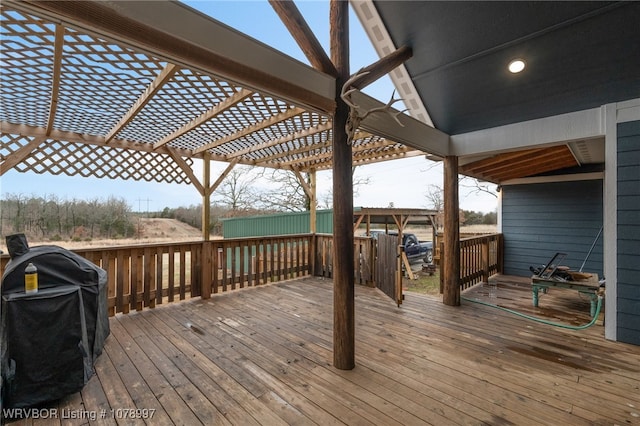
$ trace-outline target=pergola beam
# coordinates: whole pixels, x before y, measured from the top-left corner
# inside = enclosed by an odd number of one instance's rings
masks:
[[[253,94],[253,92],[247,89],[242,89],[223,101],[215,105],[202,114],[181,127],[154,144],[154,150],[174,140],[214,118],[218,115],[242,101]],[[215,143],[211,144],[208,144],[194,151],[196,153],[205,151],[211,147],[215,146]]]
[[[61,25],[57,23],[55,33],[53,69],[51,95],[49,111],[46,127],[46,135],[49,136],[53,128],[59,100],[59,93],[62,63],[62,56],[64,44],[64,40],[65,28]]]
[[[42,16],[46,16],[56,22],[62,22],[136,49],[156,54],[160,52],[167,61],[178,65],[227,78],[243,86],[288,100],[297,105],[305,106],[324,113],[332,113],[335,108],[335,79],[296,60],[285,56],[275,49],[259,43],[248,37],[209,17],[195,13],[189,7],[177,2],[155,2],[151,8],[147,2],[36,1],[32,0],[19,1],[5,0],[6,4],[16,9]]]
[[[75,143],[100,146],[106,146],[128,150],[148,152],[152,153],[155,152],[151,143],[139,143],[118,139],[114,139],[111,143],[107,144],[104,137],[76,133],[58,130],[53,129],[48,137],[50,139]],[[0,127],[3,133],[20,135],[28,137],[46,137],[46,129],[22,124],[20,125],[2,121]],[[170,148],[182,157],[194,157],[198,158],[198,156],[193,156],[191,150],[176,148]],[[226,157],[218,156],[215,160],[225,161]]]
[[[423,153],[416,151],[409,147],[398,148],[391,152],[387,155],[383,152],[379,152],[365,153],[373,149],[368,145],[361,146],[352,148],[353,157],[352,161],[355,162],[357,161],[361,163],[371,159],[375,159],[381,157],[388,158],[392,156],[400,156],[404,157],[406,153],[414,152],[418,155],[425,155]],[[320,154],[317,154],[313,152],[324,147],[329,147],[332,142],[328,141],[322,145],[314,145],[301,150],[291,151],[291,154],[309,154],[305,157],[310,161],[321,162],[326,160],[330,166],[333,155],[331,151]],[[282,161],[278,163],[282,168],[292,167],[304,162],[306,160],[298,158],[294,160]],[[263,165],[266,163],[256,162],[256,165]]]
[[[281,146],[287,143],[303,137],[309,136],[326,131],[331,129],[331,122],[326,122],[315,127],[309,128],[299,132],[295,132],[286,136],[241,150],[228,157],[231,158],[235,158],[250,152],[258,152],[273,147]],[[286,150],[287,155],[290,155],[302,152],[308,152],[312,148],[321,148],[326,146],[330,146],[330,143],[325,144],[308,146],[303,146],[293,150]],[[281,153],[265,156],[256,161],[256,165],[262,163],[274,158],[280,158],[283,154]]]
[[[235,160],[230,162],[226,168],[217,179],[214,183],[214,184],[210,186],[208,195],[211,195],[220,185],[232,170],[238,163],[238,162],[239,161]]]
[[[35,137],[25,145],[20,148],[11,154],[5,157],[4,161],[0,165],[0,177],[6,172],[10,170],[29,156],[46,138],[45,136],[38,136],[40,137]]]
[[[108,143],[114,138],[116,134],[126,127],[153,97],[174,75],[178,71],[179,67],[168,62],[163,69],[154,80],[151,82],[129,110],[107,134],[105,137],[105,142]]]
[[[313,194],[311,186],[307,183],[302,174],[296,167],[292,167],[291,170],[294,173],[307,197],[312,198],[314,198],[314,194]]]
[[[205,193],[205,188],[196,176],[192,169],[186,161],[182,158],[178,152],[174,150],[169,147],[163,147],[162,150],[172,157],[172,158],[181,169],[189,178],[192,183],[196,188],[196,189],[203,197]]]
[[[202,146],[194,151],[196,154],[216,147],[240,138],[262,129],[264,129],[291,118],[304,112],[302,108],[292,107],[294,108],[289,108],[282,112],[257,123],[250,125],[239,131],[223,137]],[[236,152],[228,158],[233,158],[244,154],[245,153],[253,151],[253,147],[252,147]]]

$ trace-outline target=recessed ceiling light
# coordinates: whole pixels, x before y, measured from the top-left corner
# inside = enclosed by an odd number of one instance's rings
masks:
[[[514,59],[509,63],[508,68],[511,73],[518,73],[524,70],[525,66],[525,62],[521,59]]]

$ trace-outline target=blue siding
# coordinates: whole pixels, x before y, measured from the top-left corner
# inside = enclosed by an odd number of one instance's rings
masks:
[[[618,171],[617,190],[617,296],[617,340],[625,342],[640,345],[640,121],[619,124],[617,130],[618,135],[617,154]]]
[[[502,229],[504,237],[504,274],[530,277],[529,267],[545,264],[557,252],[564,252],[568,254],[563,264],[577,270],[581,267],[602,225],[603,205],[603,188],[601,180],[502,186]],[[598,240],[584,267],[584,271],[595,272],[601,277],[603,273],[602,235]]]

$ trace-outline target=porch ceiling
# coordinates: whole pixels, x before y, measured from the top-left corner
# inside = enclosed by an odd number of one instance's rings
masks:
[[[355,4],[368,9],[360,13],[372,40],[381,40],[380,29],[366,23],[367,18],[377,13],[391,41],[391,47],[407,45],[413,47],[413,57],[405,63],[406,71],[435,127],[450,135],[454,135],[597,107],[610,103],[636,98],[640,92],[640,58],[637,41],[640,37],[640,3],[622,1],[552,2],[518,1],[495,2],[487,1],[426,1],[412,2],[352,0]],[[526,67],[521,73],[511,74],[506,66],[516,58],[524,60]]]
[[[568,145],[561,145],[552,147],[531,149],[499,154],[459,166],[460,173],[482,180],[497,183],[501,183],[513,179],[533,176],[552,171],[578,166],[579,164]]]
[[[164,3],[160,8],[168,8],[190,19],[189,25],[201,25],[226,37],[210,49],[241,49],[246,44],[262,67],[224,56],[225,52],[199,52],[209,46],[196,46],[182,35],[164,33],[130,14],[117,15],[120,9],[127,9],[127,13],[146,10],[156,20],[171,18],[142,3],[105,4],[90,2],[6,2],[2,3],[2,74],[0,120],[2,128],[0,150],[2,172],[14,168],[19,171],[168,182],[191,182],[195,180],[191,167],[194,158],[205,158],[226,162],[300,171],[332,168],[332,111],[334,107],[335,82],[333,78],[293,60],[177,3]],[[360,129],[353,140],[353,164],[358,165],[422,154],[422,152],[390,139]],[[275,57],[278,61],[279,75],[268,69]],[[147,45],[137,44],[134,37],[149,38]],[[155,45],[162,45],[165,51],[154,50]],[[194,28],[195,37],[201,34]]]
[[[380,0],[350,0],[370,38],[381,55],[400,46],[411,46],[414,54],[400,69],[390,75],[413,114],[451,136],[451,151],[460,156],[460,173],[499,183],[507,179],[534,175],[577,165],[565,148],[547,148],[552,144],[568,143],[580,165],[595,163],[595,157],[604,161],[603,144],[594,143],[572,146],[582,136],[573,134],[577,128],[563,122],[560,127],[566,139],[545,139],[547,129],[536,128],[531,122],[597,108],[607,104],[637,98],[640,94],[640,58],[637,41],[640,37],[640,2],[486,1],[430,1],[404,2]],[[492,136],[504,136],[499,129],[530,123],[525,132],[521,127],[498,144]],[[516,58],[524,60],[526,67],[521,73],[509,73],[507,65]],[[461,146],[456,142],[472,134],[487,135],[484,139],[477,135],[470,138],[475,143]],[[535,145],[545,150],[525,151]],[[512,152],[517,149],[525,149],[519,155]],[[526,144],[537,138],[534,145]],[[560,155],[554,158],[557,149]]]

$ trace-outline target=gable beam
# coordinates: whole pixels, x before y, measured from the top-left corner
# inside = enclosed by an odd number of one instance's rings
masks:
[[[461,134],[451,135],[451,144],[452,154],[462,157],[471,155],[484,154],[534,147],[548,144],[600,137],[605,135],[604,114],[602,108],[594,108],[586,110],[533,120]]]
[[[392,108],[391,107],[390,114],[374,114],[370,115],[363,120],[360,125],[360,130],[365,130],[371,133],[403,144],[427,153],[443,158],[448,155],[450,150],[449,141],[449,135],[425,124]],[[359,91],[356,91],[351,94],[352,101],[364,110],[369,110],[382,107],[383,103]],[[393,116],[397,111],[397,118],[403,126],[399,126]]]

